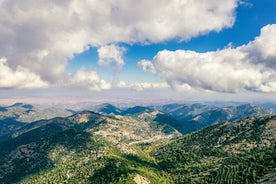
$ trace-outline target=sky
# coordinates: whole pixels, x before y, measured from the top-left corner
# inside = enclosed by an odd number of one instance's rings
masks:
[[[230,0],[226,1],[216,0],[111,0],[58,0],[41,0],[37,1],[25,0],[0,0],[0,104],[12,103],[18,101],[34,103],[73,103],[90,101],[97,103],[105,102],[118,103],[159,103],[193,101],[276,101],[276,0]]]

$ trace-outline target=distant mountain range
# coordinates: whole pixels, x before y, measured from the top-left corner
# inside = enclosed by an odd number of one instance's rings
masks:
[[[104,114],[113,115],[136,115],[134,114],[142,113],[146,111],[153,110],[153,108],[151,107],[136,106],[128,108],[122,109],[119,108],[113,105],[108,103],[104,103],[104,104],[97,105],[87,109],[89,109],[89,110],[100,113]]]
[[[18,129],[28,123],[36,121],[43,119],[50,119],[56,117],[65,117],[71,115],[76,112],[65,109],[54,107],[49,107],[45,108],[37,107],[34,106],[29,104],[20,103],[16,103],[14,104],[9,106],[1,107],[0,105],[0,136],[10,133]]]
[[[269,110],[274,113],[276,113],[276,103],[257,103],[259,104],[255,104],[258,106],[265,109]]]
[[[171,104],[160,107],[160,111],[168,115],[177,120],[177,124],[175,125],[180,132],[184,133],[188,133],[211,125],[220,122],[228,121],[233,122],[248,117],[258,117],[272,113],[268,110],[266,110],[259,107],[248,104],[236,106],[220,107],[206,105],[198,104],[187,105],[175,104]]]
[[[0,105],[0,119],[11,118],[21,122],[27,122],[27,123],[43,119],[50,119],[56,117],[65,117],[71,115],[76,112],[71,110],[55,107],[45,107],[47,108],[41,107],[37,107],[30,104],[19,103],[15,103],[15,104],[8,106],[2,107]]]
[[[183,134],[192,132],[219,122],[229,121],[232,122],[248,117],[257,117],[269,114],[271,114],[271,110],[266,110],[260,107],[247,104],[236,106],[219,106],[199,104],[170,104],[159,106],[150,106],[146,107],[142,106],[136,106],[122,109],[111,104],[105,103],[88,108],[88,110],[105,115],[115,115],[136,117],[144,113],[155,112],[154,120],[158,122],[168,124]],[[17,130],[26,124],[32,122],[44,119],[50,119],[56,117],[66,117],[78,113],[73,110],[55,107],[49,107],[45,108],[37,107],[29,104],[19,103],[12,104],[14,105],[4,107],[0,107],[0,136],[11,133]]]
[[[216,124],[184,136],[175,128],[184,119],[191,119],[203,122],[205,116],[214,122],[224,119],[217,116],[226,117],[232,120],[240,118],[246,112],[259,116],[262,110],[254,106],[248,105],[233,107],[225,107],[220,109],[199,104],[189,105],[182,105],[174,104],[157,107],[140,107],[121,110],[105,104],[102,109],[111,112],[106,107],[114,110],[112,115],[106,112],[106,115],[90,111],[83,111],[67,117],[59,117],[27,123],[13,131],[0,137],[0,183],[98,183],[190,183],[276,183],[276,115],[266,115],[258,118],[250,117],[234,123],[225,122]],[[224,113],[209,113],[214,111]],[[115,116],[114,112],[121,112]],[[215,118],[209,118],[211,114]],[[186,112],[181,115],[180,111]],[[167,114],[162,112],[166,110]]]
[[[111,115],[134,116],[141,114],[139,113],[157,111],[156,115],[155,120],[160,122],[164,122],[172,126],[182,133],[188,133],[211,125],[220,122],[228,121],[233,122],[248,117],[257,117],[273,113],[269,110],[266,110],[260,107],[249,104],[247,104],[236,106],[227,106],[225,107],[209,105],[199,104],[193,104],[189,105],[185,104],[171,104],[160,106],[151,106],[147,107],[139,106],[123,109],[118,108],[110,104],[101,104],[89,109],[99,113]]]

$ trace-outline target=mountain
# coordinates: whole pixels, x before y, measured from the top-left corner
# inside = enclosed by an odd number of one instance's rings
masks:
[[[220,123],[202,130],[176,139],[156,149],[150,153],[157,161],[160,167],[172,176],[173,183],[275,183],[276,181],[276,124],[276,115],[271,115],[259,118],[250,118],[234,123]]]
[[[133,115],[147,111],[151,110],[153,109],[149,107],[137,106],[121,109],[113,105],[108,103],[104,103],[104,104],[95,105],[95,106],[88,108],[89,110],[103,114],[108,115],[124,115],[122,116],[129,115]]]
[[[19,122],[12,118],[8,118],[0,120],[0,137],[6,135],[7,135],[19,129],[25,125],[25,123]]]
[[[139,113],[134,116],[108,116],[88,111],[84,111],[71,116],[37,121],[26,125],[13,133],[6,139],[0,141],[0,183],[126,183],[270,183],[276,183],[276,115],[269,115],[257,118],[248,118],[233,123],[227,122],[216,124],[196,132],[183,136],[165,121],[161,123],[155,120],[160,113],[159,111],[151,111]]]
[[[0,120],[2,119],[9,118],[13,118],[18,121],[23,122],[27,122],[27,123],[35,121],[42,119],[50,119],[56,117],[65,117],[71,115],[72,115],[73,111],[66,109],[55,107],[36,107],[30,104],[19,103],[15,103],[15,104],[6,107],[2,107],[0,113]]]
[[[173,117],[177,120],[181,121],[186,120],[190,120],[194,118],[197,115],[204,112],[216,109],[218,108],[214,106],[205,105],[196,103],[198,104],[190,104],[192,105],[184,104],[168,104],[163,106],[157,107],[158,110],[169,115]]]
[[[271,111],[274,113],[276,113],[276,103],[274,102],[275,103],[271,102],[270,102],[268,103],[261,103],[257,104],[258,106]]]
[[[137,106],[126,108],[119,108],[111,104],[106,103],[87,108],[90,110],[106,115],[113,115],[130,116],[134,117],[140,114],[154,111],[158,112],[152,120],[168,124],[184,134],[189,133],[220,122],[228,121],[233,122],[248,117],[259,117],[270,113],[272,111],[248,104],[235,106],[218,106],[195,103],[197,104],[169,104],[161,106],[151,106],[147,107],[141,106]],[[10,106],[0,108],[0,136],[10,133],[18,129],[24,125],[24,123],[28,123],[44,119],[50,119],[56,117],[65,117],[76,113],[76,111],[64,108],[56,107],[49,107],[45,108],[37,107],[29,104],[17,103]],[[6,122],[9,122],[10,127]]]
[[[122,172],[120,167],[125,167],[124,163],[129,166],[129,162],[140,164],[142,169],[139,158],[132,155],[142,155],[141,150],[137,145],[171,138],[182,135],[178,131],[168,125],[149,120],[136,119],[128,116],[107,116],[89,111],[84,111],[77,114],[63,118],[61,117],[48,120],[42,120],[27,124],[4,138],[0,138],[0,183],[11,183],[15,182],[28,183],[31,181],[37,183],[43,183],[54,182],[59,183],[65,180],[71,183],[94,183],[101,183],[100,178],[93,178],[102,172],[112,172],[117,176],[116,172]],[[104,167],[114,167],[109,171],[105,171]],[[106,178],[112,177],[107,173]]]
[[[119,115],[121,114],[121,109],[118,108],[113,105],[108,103],[104,103],[104,104],[97,105],[87,109],[89,109],[89,110],[100,113],[104,114],[108,114]]]
[[[152,111],[152,108],[151,107],[137,106],[133,106],[135,107],[128,108],[122,111],[121,115],[133,115],[141,113],[146,112]]]
[[[166,115],[171,117],[173,123],[171,125],[183,133],[189,133],[210,125],[221,122],[228,121],[232,122],[240,120],[247,117],[259,117],[264,115],[271,114],[271,111],[263,109],[259,107],[251,105],[252,104],[247,104],[236,106],[221,107],[199,104],[194,104],[190,105],[182,104],[169,104],[156,108],[160,111]],[[160,115],[157,119],[163,119]]]
[[[73,114],[75,112],[73,111],[68,109],[64,109],[56,107],[36,107],[32,105],[28,104],[20,103],[15,103],[15,104],[5,107],[0,107],[0,136],[2,136],[12,132],[20,128],[25,125],[25,124],[43,119],[50,119],[56,117],[65,117]]]
[[[33,106],[29,104],[20,103],[16,103],[14,104],[9,106],[9,108],[18,107],[22,107],[28,109],[32,109],[33,107]]]
[[[4,112],[8,110],[7,109],[6,107],[1,107],[0,105],[0,112]]]
[[[118,108],[110,104],[103,104],[97,105],[89,109],[96,112],[108,115],[136,116],[137,115],[144,112],[158,111],[154,120],[162,122],[167,121],[166,123],[172,126],[182,133],[189,133],[198,130],[216,123],[227,121],[234,122],[242,119],[248,117],[257,117],[269,114],[271,114],[271,111],[264,109],[260,107],[249,104],[245,104],[234,106],[217,106],[197,103],[193,104],[170,104],[159,106],[151,106],[147,107],[141,106],[136,106],[123,109]]]

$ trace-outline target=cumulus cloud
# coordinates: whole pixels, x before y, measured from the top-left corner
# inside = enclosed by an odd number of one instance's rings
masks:
[[[276,92],[276,88],[275,84],[276,78],[276,73],[275,69],[276,63],[276,24],[272,25],[268,25],[262,28],[260,36],[256,37],[255,40],[245,45],[235,48],[224,48],[226,49],[216,51],[201,53],[185,50],[170,51],[166,50],[161,51],[150,61],[143,60],[139,62],[140,67],[147,72],[155,73],[165,79],[172,88],[182,88],[183,86],[187,89],[192,88],[202,90],[207,90],[221,92],[237,92],[242,90],[246,90],[268,92]]]
[[[235,18],[234,12],[237,5],[237,0],[230,0],[222,2],[218,0],[207,1],[203,0],[170,1],[166,0],[117,0],[111,1],[93,0],[95,1],[85,0],[81,1],[75,0],[61,1],[49,0],[45,1],[19,0],[2,0],[0,3],[0,57],[4,57],[8,59],[11,70],[16,71],[19,65],[34,74],[40,77],[42,81],[46,81],[51,85],[59,83],[67,77],[68,73],[66,70],[67,60],[72,57],[76,53],[80,53],[86,50],[89,46],[100,47],[107,45],[117,43],[156,43],[176,38],[180,40],[188,40],[193,37],[213,31],[219,31],[224,28],[230,27],[233,25]],[[124,61],[115,55],[106,55],[100,63],[110,63],[109,58],[117,64],[121,65]]]
[[[259,64],[263,65],[268,68],[270,68],[276,70],[276,36],[275,38],[276,32],[276,24],[272,24],[264,27],[261,30],[260,36],[256,37],[255,40],[251,42],[247,45],[242,46],[238,48],[237,49],[244,53],[246,53],[249,61],[250,62],[254,64]]]
[[[125,49],[124,47],[120,47],[115,45],[108,45],[100,47],[98,50],[97,49],[99,59],[98,62],[99,65],[106,66],[110,66],[112,65],[114,70],[117,70],[121,68],[124,64],[123,55],[125,51]]]
[[[48,86],[47,82],[41,80],[41,78],[35,74],[31,72],[27,69],[23,67],[19,66],[17,66],[15,70],[11,69],[8,65],[7,60],[6,58],[0,58],[0,89],[3,88],[37,88],[46,87]]]
[[[109,89],[111,88],[111,84],[102,79],[101,78],[96,71],[90,70],[92,71],[85,70],[87,69],[81,68],[83,69],[79,69],[72,77],[69,83],[70,86],[80,87],[84,87],[90,90],[96,91],[100,91],[105,89]]]

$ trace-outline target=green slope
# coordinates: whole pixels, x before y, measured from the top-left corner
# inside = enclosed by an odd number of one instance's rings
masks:
[[[160,167],[171,175],[175,183],[255,183],[262,180],[268,174],[275,174],[276,164],[276,116],[268,116],[261,118],[249,118],[239,122],[233,123],[224,123],[215,125],[189,135],[177,139],[164,146],[160,147],[152,152],[151,155],[158,160]]]
[[[135,177],[142,175],[147,177],[152,181],[157,181],[164,177],[166,181],[166,177],[161,176],[158,170],[158,165],[150,162],[136,143],[149,142],[181,135],[171,127],[169,133],[163,129],[170,125],[160,125],[156,122],[152,121],[144,121],[127,117],[114,117],[106,116],[87,111],[66,118],[56,118],[49,120],[43,120],[28,124],[11,135],[9,139],[0,142],[0,183],[15,183],[13,182],[25,183],[117,183],[121,181],[129,181],[133,183]]]
[[[9,139],[1,143],[0,158],[0,183],[109,183],[212,183],[271,183],[275,182],[276,156],[276,116],[272,115],[259,118],[250,118],[234,123],[221,123],[191,134],[182,136],[171,127],[169,132],[164,132],[164,128],[170,126],[164,123],[154,122],[154,112],[142,114],[135,118],[118,116],[110,117],[90,112],[84,112],[67,118],[59,118],[47,121],[30,124],[28,128],[23,129]]]

